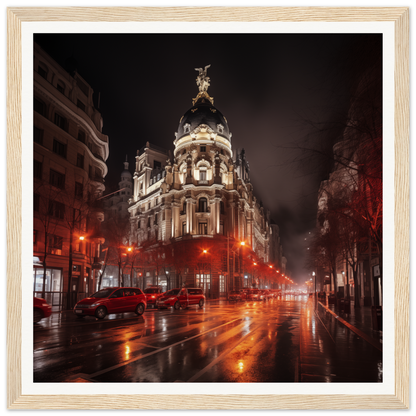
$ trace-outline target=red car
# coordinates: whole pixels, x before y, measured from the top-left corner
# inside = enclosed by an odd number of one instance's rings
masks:
[[[36,323],[40,321],[42,319],[50,316],[52,308],[51,307],[46,301],[45,299],[41,298],[34,297],[33,312],[33,322]]]
[[[260,300],[260,298],[259,289],[251,289],[247,290],[247,300]]]
[[[145,289],[144,290],[144,294],[146,295],[147,307],[155,308],[156,306],[156,301],[163,293],[161,287],[157,286],[151,286]]]
[[[228,300],[231,301],[242,301],[243,299],[242,291],[240,290],[233,290],[228,293]]]
[[[198,305],[201,309],[204,305],[205,301],[205,297],[201,288],[183,288],[181,289],[177,288],[166,292],[160,297],[156,300],[156,306],[159,308],[168,308],[172,307],[176,310],[179,310],[182,306],[183,310],[192,305]]]
[[[115,313],[134,312],[139,316],[143,314],[146,308],[146,297],[140,288],[119,287],[115,287],[113,288],[106,288],[99,291],[89,297],[82,300],[77,303],[74,308],[74,313],[77,317],[94,316],[102,320],[106,315]]]

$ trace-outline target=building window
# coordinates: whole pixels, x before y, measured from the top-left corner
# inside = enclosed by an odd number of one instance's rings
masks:
[[[83,196],[83,184],[78,182],[75,182],[75,197],[78,198],[82,198]]]
[[[85,112],[85,108],[86,108],[84,103],[78,99],[77,102],[77,107],[81,109],[81,110]]]
[[[45,106],[44,102],[43,102],[35,97],[34,100],[34,111],[35,111],[43,116],[45,116],[45,110],[46,106]]]
[[[200,152],[206,152],[206,146],[200,146]]]
[[[154,169],[161,169],[161,162],[155,160],[154,163]]]
[[[200,170],[200,181],[204,181],[205,183],[207,176],[207,171],[205,170]]]
[[[219,275],[219,289],[220,293],[224,293],[225,291],[225,276],[223,275]]]
[[[224,130],[224,126],[220,124],[217,125],[218,133],[223,134]]]
[[[223,214],[225,213],[224,204],[224,202],[222,201],[220,201],[220,213]]]
[[[51,254],[61,255],[62,254],[63,242],[63,237],[58,236],[54,235],[48,235],[48,252]]]
[[[84,131],[80,130],[78,132],[78,140],[85,144],[86,136]]]
[[[37,71],[39,75],[43,77],[45,79],[47,79],[47,68],[44,64],[40,63],[39,63],[38,67],[38,71]]]
[[[199,228],[199,235],[207,235],[207,223],[205,222],[200,222],[198,226]]]
[[[42,145],[43,145],[43,130],[40,129],[35,126],[34,127],[34,142],[39,144]]]
[[[58,81],[57,85],[57,89],[60,93],[65,94],[65,85],[62,81]]]
[[[62,143],[59,141],[55,139],[53,141],[53,152],[58,155],[62,157],[66,158],[67,150],[67,145]]]
[[[34,178],[42,180],[42,162],[35,160],[34,161]]]
[[[190,124],[188,123],[187,122],[184,126],[184,133],[189,133],[190,131]]]
[[[220,232],[218,232],[222,235],[224,235],[224,225],[223,221],[220,221]]]
[[[40,195],[38,194],[34,194],[34,211],[39,212],[40,206]]]
[[[67,123],[65,118],[59,114],[57,113],[55,113],[54,122],[54,124],[61,128],[62,129],[66,131],[67,127]]]
[[[76,166],[81,168],[84,169],[84,155],[78,153],[77,156]]]
[[[182,235],[185,235],[186,233],[186,222],[183,222],[182,225]]]
[[[65,211],[65,205],[62,203],[55,201],[50,201],[49,204],[49,215],[55,217],[55,218],[64,219]]]
[[[95,170],[95,178],[97,181],[101,181],[102,179],[102,174],[101,169],[96,167]]]
[[[149,215],[148,220],[148,225],[147,225],[149,229],[151,226],[151,218]]]
[[[199,201],[199,212],[207,212],[207,199],[205,198],[200,198]]]
[[[50,183],[51,185],[59,188],[64,189],[65,185],[65,174],[63,174],[52,169],[50,169]]]

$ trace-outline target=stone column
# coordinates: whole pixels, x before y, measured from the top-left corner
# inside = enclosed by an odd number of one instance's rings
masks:
[[[217,233],[217,235],[220,231],[220,203],[221,199],[217,197],[215,199],[215,214],[214,229],[214,233]]]
[[[235,213],[236,205],[234,202],[230,202],[230,206],[229,225],[229,233],[230,237],[235,237],[235,226],[236,228]]]

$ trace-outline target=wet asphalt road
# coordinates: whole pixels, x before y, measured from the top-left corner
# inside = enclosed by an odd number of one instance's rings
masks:
[[[89,317],[80,320],[70,312],[56,313],[34,325],[34,382],[378,382],[382,381],[381,352],[338,323],[322,320],[314,313],[313,302],[306,297],[287,296],[282,299],[275,299],[264,302],[250,302],[232,303],[224,301],[208,302],[203,309],[193,307],[180,311],[147,309],[143,316],[139,317],[132,313],[111,315],[102,320]]]

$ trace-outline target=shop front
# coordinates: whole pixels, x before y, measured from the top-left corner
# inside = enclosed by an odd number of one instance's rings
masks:
[[[34,267],[33,272],[33,289],[34,297],[42,297],[43,285],[45,285],[44,292],[44,297],[47,303],[51,305],[53,309],[58,310],[62,309],[63,301],[63,270],[60,268],[47,268],[45,278],[44,280],[44,268]]]

